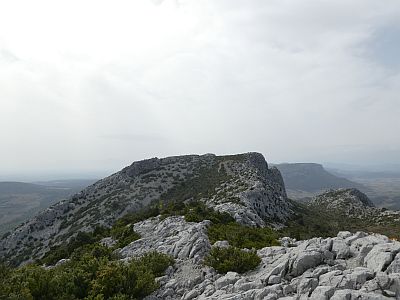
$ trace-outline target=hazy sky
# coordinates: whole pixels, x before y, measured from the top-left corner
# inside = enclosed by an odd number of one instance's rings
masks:
[[[41,1],[4,0],[0,2],[0,174],[73,173],[116,170],[138,159],[193,153],[231,153],[261,151],[271,162],[322,161],[360,164],[381,163],[400,163],[400,2],[396,0],[379,1],[361,0],[310,1],[306,0],[185,0]]]

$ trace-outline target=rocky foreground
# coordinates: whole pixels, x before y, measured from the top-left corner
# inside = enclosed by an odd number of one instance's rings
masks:
[[[315,238],[303,241],[297,241],[287,238],[281,240],[282,246],[267,247],[257,251],[263,262],[253,271],[243,274],[229,272],[225,275],[217,274],[215,270],[202,264],[203,259],[212,247],[228,247],[227,241],[221,241],[211,246],[206,233],[208,221],[197,223],[186,222],[183,217],[170,217],[163,220],[155,218],[134,224],[135,231],[141,234],[142,238],[121,249],[120,253],[126,260],[151,250],[156,250],[173,256],[176,260],[175,266],[168,269],[166,275],[157,279],[162,287],[146,299],[317,299],[396,299],[400,299],[400,242],[394,241],[385,236],[376,234],[341,232],[335,238]]]

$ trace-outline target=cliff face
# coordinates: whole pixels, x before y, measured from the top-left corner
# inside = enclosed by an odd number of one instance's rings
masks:
[[[98,225],[109,226],[117,219],[129,212],[140,211],[151,205],[164,204],[170,202],[193,201],[201,201],[217,210],[229,213],[240,223],[252,226],[263,226],[267,224],[277,224],[285,222],[291,213],[290,205],[287,199],[282,177],[277,169],[269,167],[263,156],[257,152],[227,156],[203,155],[192,155],[171,157],[160,159],[154,158],[137,162],[110,176],[99,181],[67,200],[54,205],[19,227],[10,235],[0,241],[0,256],[20,262],[40,257],[50,246],[64,242],[79,231],[91,231]]]

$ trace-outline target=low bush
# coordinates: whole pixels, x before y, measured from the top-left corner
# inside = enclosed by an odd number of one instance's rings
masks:
[[[205,264],[214,268],[217,272],[222,273],[226,273],[230,271],[240,273],[244,273],[254,269],[260,264],[261,260],[255,250],[249,251],[242,250],[235,247],[221,248],[216,247],[212,249],[208,255],[205,260]]]
[[[120,226],[113,226],[110,232],[112,238],[117,241],[115,248],[121,248],[140,238],[140,235],[134,231],[132,224],[128,224],[130,225]]]
[[[141,299],[148,295],[158,288],[155,278],[162,275],[164,271],[168,266],[173,264],[173,259],[163,254],[153,252],[132,260],[128,264],[110,259],[110,250],[100,245],[82,247],[73,253],[70,261],[62,265],[49,269],[36,265],[30,265],[14,269],[0,265],[0,299],[39,299],[43,300],[62,299]]]
[[[170,202],[161,208],[160,211],[164,218],[165,217],[176,215],[180,215],[184,216],[186,221],[191,222],[200,222],[204,220],[210,220],[214,224],[225,224],[230,223],[235,221],[228,213],[222,213],[215,210],[206,206],[203,202],[195,201],[191,201],[187,203],[177,202]]]
[[[77,249],[85,245],[92,244],[99,240],[99,237],[93,235],[93,233],[82,232],[78,232],[76,236],[71,238],[68,243],[52,247],[45,255],[40,261],[40,263],[48,265],[53,265],[61,259],[67,258]]]
[[[237,223],[233,223],[221,224],[212,224],[208,230],[208,236],[212,244],[218,241],[223,240],[227,240],[230,245],[238,248],[259,249],[269,246],[281,245],[278,241],[278,237],[277,233],[273,230],[269,228],[259,228],[244,226]]]
[[[52,247],[38,262],[39,264],[53,265],[61,259],[68,258],[72,255],[73,252],[82,248],[89,245],[93,245],[98,242],[103,238],[108,236],[112,236],[117,242],[113,249],[121,248],[136,240],[140,238],[140,235],[134,231],[133,227],[126,224],[126,222],[121,221],[117,221],[111,229],[103,227],[96,227],[93,232],[78,232],[76,236],[71,238],[68,243]]]
[[[183,202],[190,199],[197,201],[203,198],[211,198],[215,193],[217,187],[232,178],[227,173],[223,164],[219,165],[223,158],[217,158],[212,165],[200,167],[195,170],[196,175],[189,178],[179,183],[161,195],[161,201],[164,203],[168,203],[172,201]]]
[[[150,207],[133,213],[129,213],[125,215],[120,218],[114,223],[114,227],[122,227],[127,225],[132,224],[145,220],[149,218],[159,216],[157,215],[161,214],[159,207],[156,205],[154,205]]]
[[[121,218],[117,220],[114,226],[120,228],[129,224],[133,224],[147,219],[153,217],[160,215],[164,218],[172,216],[184,216],[186,221],[191,222],[200,222],[204,220],[210,220],[214,224],[225,224],[234,222],[234,218],[227,213],[222,213],[206,206],[203,202],[197,201],[181,202],[177,201],[161,202],[154,203],[151,207],[141,211],[127,214]]]

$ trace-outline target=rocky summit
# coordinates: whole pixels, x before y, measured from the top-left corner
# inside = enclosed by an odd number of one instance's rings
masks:
[[[239,155],[217,156],[212,154],[179,156],[160,159],[156,158],[135,162],[119,172],[97,182],[71,198],[52,206],[18,228],[0,241],[0,255],[19,264],[40,257],[52,246],[66,242],[80,231],[90,232],[97,226],[110,226],[119,218],[125,214],[143,210],[152,205],[160,205],[170,202],[201,201],[215,210],[228,213],[234,217],[237,222],[252,226],[265,226],[266,222],[279,226],[290,216],[291,211],[280,172],[275,168],[269,168],[262,154],[257,153],[248,153]]]

